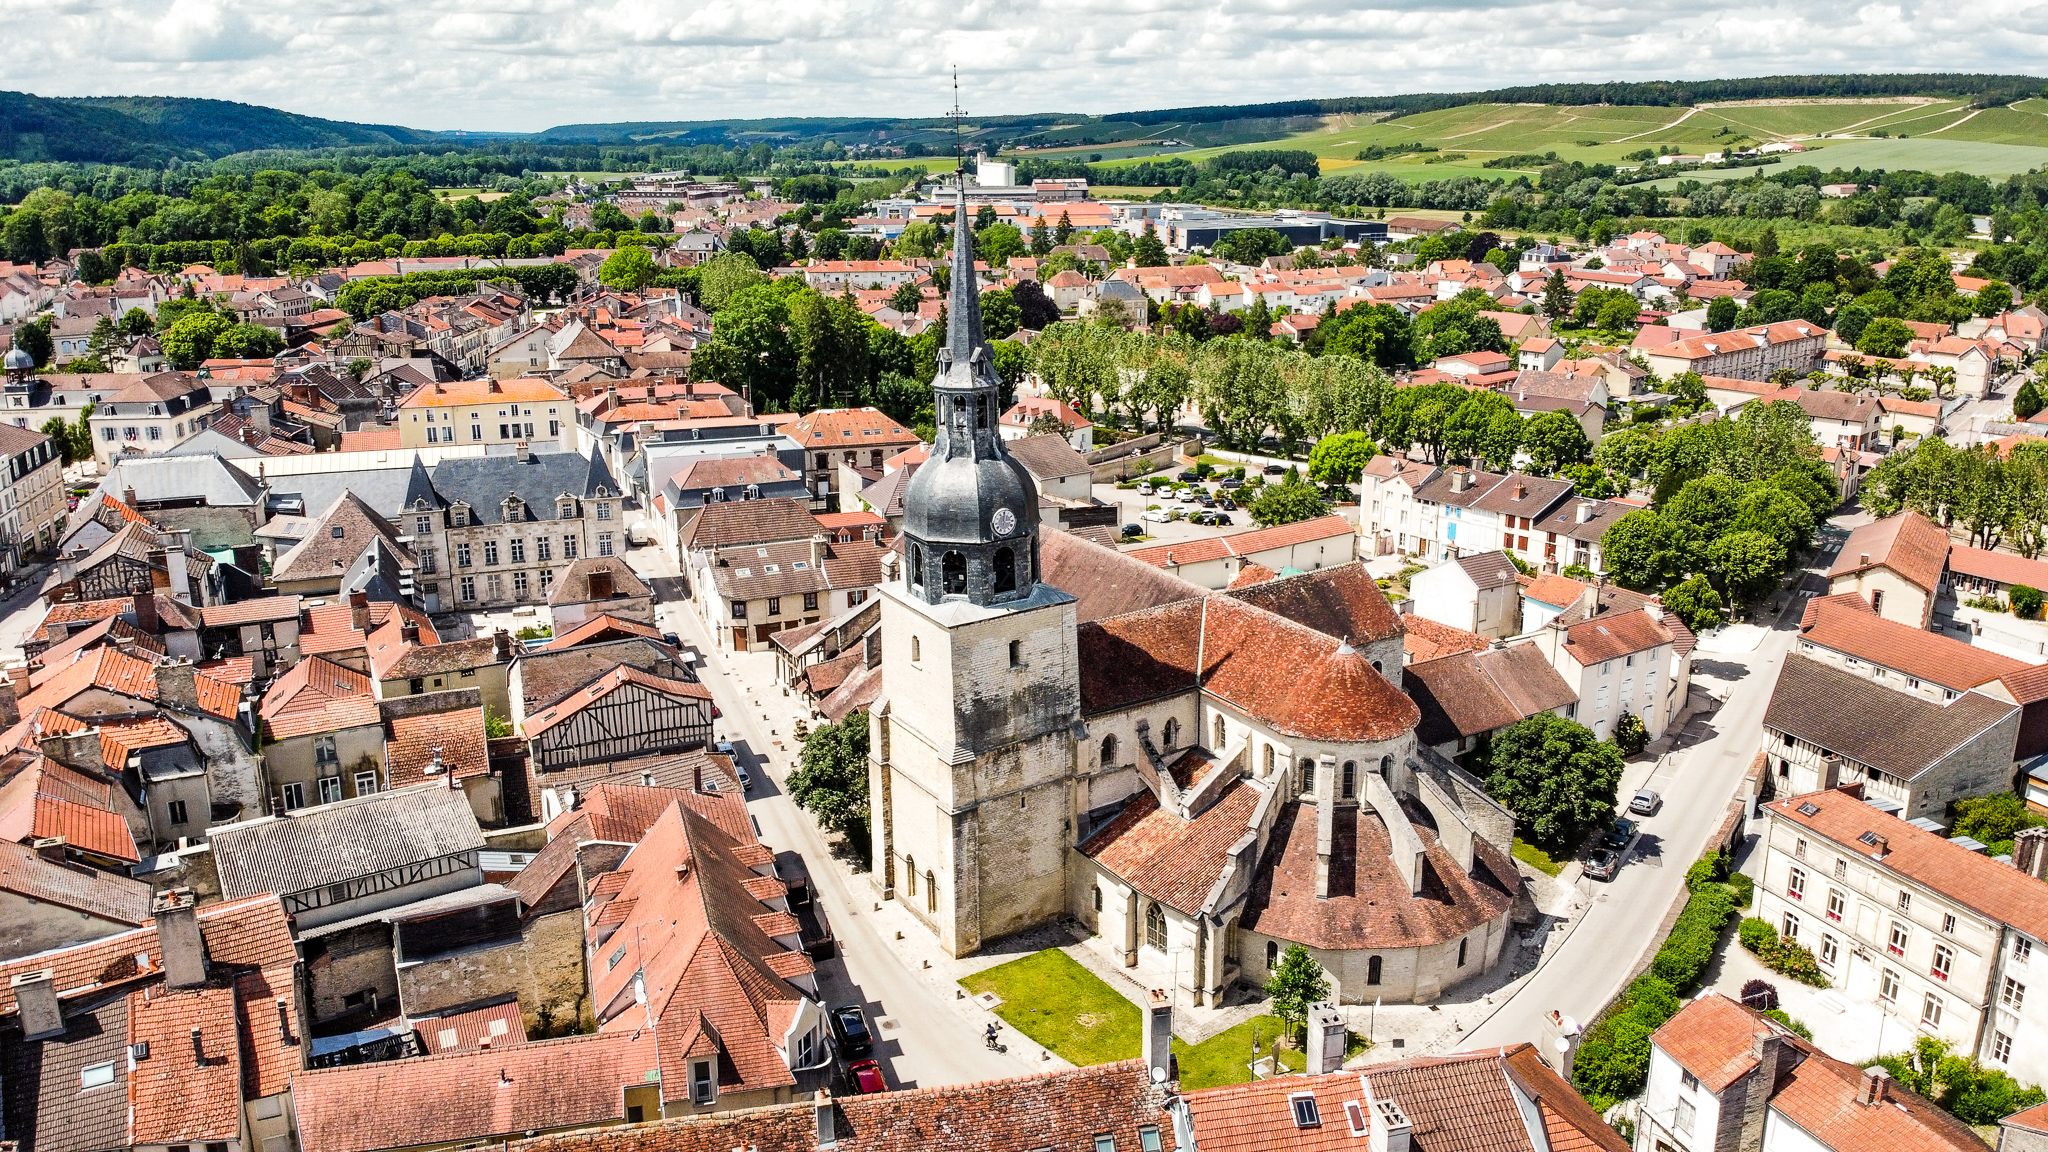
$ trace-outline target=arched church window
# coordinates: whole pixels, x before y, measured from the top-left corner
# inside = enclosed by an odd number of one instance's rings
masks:
[[[1313,757],[1302,757],[1298,762],[1300,769],[1302,792],[1313,792],[1315,788],[1315,763]]]
[[[1277,967],[1280,949],[1277,941],[1268,941],[1266,945],[1266,967],[1270,971]]]
[[[977,397],[975,409],[975,425],[976,429],[985,428],[989,425],[988,410],[988,401],[986,397]]]
[[[948,595],[965,594],[967,590],[967,563],[965,555],[958,551],[948,551],[944,556],[942,562],[942,592]]]
[[[917,874],[914,856],[905,856],[905,866],[908,895],[915,896],[917,891]]]
[[[1380,769],[1381,776],[1386,777],[1391,773],[1393,759],[1391,755],[1385,755],[1382,758]]]
[[[1118,746],[1116,736],[1112,734],[1104,736],[1100,748],[1100,765],[1104,767],[1111,767],[1115,765]]]
[[[1356,764],[1352,761],[1346,761],[1342,768],[1342,796],[1347,799],[1354,797],[1356,785]]]
[[[1009,548],[1001,548],[996,551],[994,558],[994,574],[993,591],[999,593],[1015,591],[1016,586],[1016,565],[1014,552]]]
[[[913,636],[911,639],[911,660],[915,662],[921,659],[921,645],[919,637]]]
[[[1167,948],[1167,925],[1165,916],[1160,905],[1152,902],[1148,908],[1146,916],[1146,942],[1148,947],[1156,951],[1165,952]]]
[[[1218,750],[1222,749],[1226,742],[1227,731],[1224,717],[1218,716],[1214,722],[1214,736],[1213,747]]]
[[[1100,913],[1103,909],[1104,903],[1102,891],[1099,885],[1092,889],[1093,909]]]
[[[924,565],[921,546],[913,544],[910,553],[910,563],[908,571],[909,581],[913,588],[922,589],[925,582]]]
[[[1268,777],[1272,774],[1275,764],[1275,752],[1272,746],[1269,744],[1264,747],[1261,776]]]
[[[1469,942],[1469,938],[1461,938],[1459,945],[1458,953],[1457,966],[1461,967],[1465,966],[1467,959],[1467,950]]]
[[[1178,730],[1177,719],[1169,718],[1164,725],[1163,734],[1164,747],[1167,751],[1177,748]]]
[[[927,912],[932,913],[937,913],[937,894],[934,873],[928,869],[925,874],[927,902]]]
[[[1382,981],[1383,961],[1381,956],[1375,955],[1369,958],[1366,984],[1371,985],[1379,985]]]

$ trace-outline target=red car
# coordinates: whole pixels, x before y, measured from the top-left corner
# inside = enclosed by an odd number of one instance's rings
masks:
[[[863,1094],[883,1093],[888,1090],[878,1061],[873,1059],[865,1059],[850,1065],[849,1072],[858,1093]]]

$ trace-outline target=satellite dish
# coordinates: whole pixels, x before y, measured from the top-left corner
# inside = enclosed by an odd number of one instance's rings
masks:
[[[1167,1073],[1166,1069],[1159,1067],[1154,1067],[1151,1072],[1151,1076],[1152,1082],[1156,1084],[1164,1082],[1167,1078]]]

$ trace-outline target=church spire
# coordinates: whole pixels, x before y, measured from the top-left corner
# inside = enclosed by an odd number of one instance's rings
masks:
[[[968,222],[968,207],[965,189],[967,176],[964,167],[957,174],[956,206],[948,304],[948,320],[947,347],[959,362],[972,364],[976,350],[983,350],[984,357],[988,356],[979,310],[979,284],[975,268],[973,234]]]

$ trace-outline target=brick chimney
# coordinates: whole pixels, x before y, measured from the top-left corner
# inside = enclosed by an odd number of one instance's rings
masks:
[[[2048,826],[2020,830],[2015,837],[2013,855],[2015,867],[2037,879],[2048,879]]]
[[[354,630],[366,634],[373,630],[367,593],[362,591],[349,593],[349,604],[351,611],[351,626]]]
[[[608,568],[597,568],[587,574],[587,598],[594,601],[610,598],[615,592],[615,574]]]
[[[508,661],[511,657],[513,652],[512,641],[512,634],[504,630],[499,630],[494,633],[494,654],[499,661]]]
[[[160,634],[161,626],[153,589],[147,586],[139,584],[132,589],[134,611],[138,630],[153,636]]]
[[[1874,1065],[1864,1068],[1858,1085],[1857,1104],[1868,1106],[1879,1105],[1887,1102],[1889,1075],[1888,1071],[1881,1065]]]

